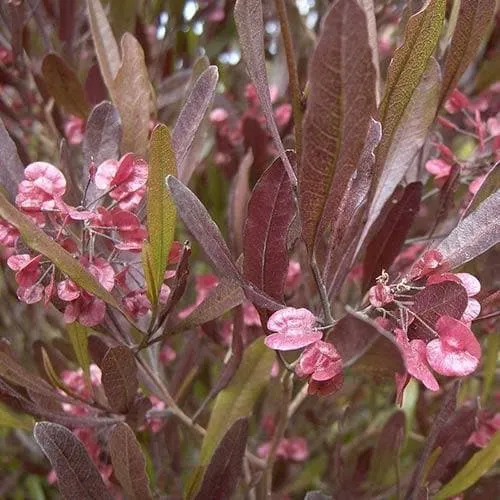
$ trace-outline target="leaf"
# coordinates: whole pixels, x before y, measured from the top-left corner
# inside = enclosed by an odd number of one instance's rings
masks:
[[[370,285],[374,284],[376,278],[381,274],[382,270],[388,270],[399,253],[410,230],[413,222],[419,210],[422,191],[422,185],[419,181],[407,185],[401,198],[392,208],[385,219],[383,224],[374,236],[367,246],[365,259],[363,265],[363,291],[366,291]]]
[[[172,142],[177,162],[179,174],[179,178],[184,179],[185,171],[187,167],[185,161],[199,127],[213,99],[218,79],[218,70],[216,66],[210,66],[200,75],[187,99],[174,127],[172,135]]]
[[[452,281],[445,281],[438,283],[429,285],[415,295],[413,299],[413,303],[410,307],[411,312],[417,316],[409,327],[409,335],[424,339],[429,340],[434,337],[433,331],[439,318],[443,316],[449,316],[456,319],[460,319],[467,306],[468,300],[467,294],[465,288],[461,285]]]
[[[0,184],[7,192],[11,200],[13,200],[17,193],[19,184],[23,179],[24,166],[19,158],[16,146],[14,142],[11,138],[6,128],[2,119],[0,117],[0,156],[2,160],[0,164]]]
[[[48,422],[40,422],[35,425],[34,432],[35,439],[51,463],[57,474],[59,490],[63,498],[67,499],[96,500],[112,500],[112,496],[107,490],[97,469],[88,455],[82,442],[67,429],[61,425]]]
[[[500,184],[500,164],[496,163],[488,172],[479,189],[474,196],[467,207],[461,218],[462,220],[473,212],[491,195],[498,191]]]
[[[226,433],[239,418],[249,416],[259,396],[266,386],[270,378],[271,368],[275,359],[275,353],[264,346],[263,338],[259,338],[249,345],[245,351],[240,365],[235,375],[228,386],[217,396],[203,442],[200,454],[200,461],[202,465],[208,465],[215,450]]]
[[[205,472],[201,486],[195,498],[197,500],[229,500],[232,496],[242,471],[243,461],[248,435],[248,422],[247,418],[238,418],[226,433],[214,453],[212,459]]]
[[[234,9],[234,17],[239,39],[242,55],[251,79],[255,87],[263,113],[266,119],[267,125],[273,139],[273,143],[287,170],[290,175],[293,171],[287,156],[274,118],[265,64],[264,33],[263,13],[261,0],[237,0]]]
[[[86,125],[83,142],[84,163],[87,167],[93,159],[96,167],[106,160],[119,158],[119,146],[122,136],[120,117],[116,108],[110,102],[104,101],[93,108]]]
[[[240,285],[233,280],[230,280],[223,276],[220,282],[209,294],[205,299],[187,318],[177,325],[178,328],[186,328],[199,325],[216,319],[228,311],[242,303],[245,298],[244,292]]]
[[[376,445],[371,456],[369,476],[371,482],[376,485],[382,486],[388,474],[391,469],[395,471],[398,466],[399,456],[401,445],[403,441],[405,432],[405,413],[400,410],[394,412],[385,424],[381,431]]]
[[[66,326],[69,339],[73,348],[78,364],[82,368],[87,385],[87,387],[90,387],[90,358],[88,348],[88,328],[77,322],[73,322]]]
[[[44,57],[41,68],[47,89],[58,105],[65,109],[66,112],[79,117],[86,118],[89,113],[89,104],[87,101],[83,87],[76,74],[61,57],[54,53],[50,53]]]
[[[114,474],[121,485],[127,498],[141,500],[152,499],[145,467],[145,461],[141,447],[132,429],[126,423],[118,423],[113,429],[108,444],[108,449],[111,456],[111,460]]]
[[[374,0],[360,0],[360,3],[364,10],[367,18],[368,39],[372,54],[372,61],[376,74],[376,93],[377,105],[379,104],[380,96],[380,75],[379,52],[378,37],[376,21]]]
[[[436,250],[440,252],[444,260],[451,270],[462,265],[480,255],[495,245],[500,241],[500,219],[498,215],[500,212],[500,190],[497,191],[480,204],[479,207],[459,222],[459,223],[447,237],[437,246]]]
[[[365,238],[379,216],[384,206],[406,174],[424,143],[430,126],[433,122],[438,103],[440,75],[439,65],[434,58],[430,58],[428,66],[403,113],[392,136],[388,136],[382,122],[383,136],[376,155],[376,172],[368,215],[364,230],[358,244],[358,250],[363,245]]]
[[[34,223],[7,201],[4,195],[0,191],[0,216],[17,228],[28,247],[37,252],[42,254],[54,263],[59,270],[65,274],[77,284],[91,294],[95,296],[117,309],[121,311],[119,304],[113,296],[68,252],[39,228]]]
[[[473,485],[491,468],[500,460],[500,432],[497,431],[486,447],[475,454],[460,471],[456,474],[454,478],[443,487],[434,497],[437,500],[443,500],[455,496]]]
[[[460,0],[460,7],[457,22],[455,27],[450,45],[447,50],[443,68],[443,79],[440,100],[441,105],[457,85],[460,78],[472,61],[480,46],[482,40],[488,31],[494,15],[496,4],[496,0]]]
[[[355,366],[363,375],[372,374],[383,377],[393,378],[395,373],[402,373],[406,371],[405,364],[400,349],[393,336],[367,317],[347,308],[347,314],[337,322],[332,331],[331,340],[343,360],[344,367]]]
[[[113,101],[119,111],[122,122],[123,134],[121,145],[121,152],[132,152],[144,158],[147,151],[149,128],[151,93],[151,86],[144,57],[144,52],[139,42],[129,33],[125,33],[121,40],[122,61],[110,88]]]
[[[356,0],[341,0],[335,3],[324,19],[320,39],[312,58],[309,73],[310,91],[304,121],[304,142],[299,174],[299,209],[302,221],[303,235],[311,257],[318,237],[324,231],[332,216],[336,215],[340,200],[332,191],[342,195],[359,163],[369,128],[376,111],[375,82],[375,70],[372,63],[372,54],[368,39],[365,13]]]
[[[168,262],[168,256],[174,237],[176,222],[176,212],[175,205],[165,183],[167,175],[177,175],[175,156],[169,131],[166,125],[161,124],[156,126],[152,133],[150,143],[149,168],[147,186],[147,223],[151,264],[151,272],[153,276],[154,290],[151,290],[153,299],[156,304]]]
[[[119,50],[110,25],[108,21],[100,0],[87,0],[87,5],[89,13],[89,20],[96,53],[103,79],[110,94],[113,87],[113,83],[120,66],[120,57]]]
[[[317,489],[316,491],[311,491],[307,492],[304,498],[304,500],[333,500],[333,497],[330,495],[326,495]]]
[[[34,421],[32,417],[27,415],[23,414],[16,413],[12,411],[6,406],[0,403],[0,428],[4,428],[19,429],[30,431],[33,429]]]
[[[287,243],[288,232],[296,211],[291,182],[284,168],[281,158],[277,158],[261,177],[254,188],[247,207],[247,217],[243,237],[243,273],[245,278],[273,298],[279,301],[283,300],[284,287],[289,261]]]
[[[118,39],[126,32],[135,32],[137,4],[136,0],[110,0],[110,19],[114,34]]]
[[[107,398],[113,410],[119,413],[124,413],[130,408],[134,401],[138,387],[137,372],[137,368],[134,355],[128,347],[122,345],[110,348],[104,357],[101,364],[102,376],[102,384]]]

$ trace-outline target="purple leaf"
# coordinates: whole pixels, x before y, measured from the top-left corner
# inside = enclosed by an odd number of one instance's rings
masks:
[[[138,387],[137,372],[137,368],[134,355],[128,347],[122,345],[116,347],[110,348],[107,353],[103,358],[101,367],[102,371],[102,384],[107,398],[113,410],[119,413],[124,413],[130,408],[134,401]]]
[[[311,257],[318,237],[323,232],[341,204],[341,197],[360,161],[367,135],[376,111],[375,82],[375,70],[372,63],[372,54],[368,39],[366,16],[356,0],[341,0],[335,3],[324,19],[320,39],[312,58],[309,74],[310,92],[304,122],[304,142],[299,174],[299,204],[303,230],[303,235]]]
[[[274,299],[282,301],[289,260],[287,245],[288,232],[296,211],[291,182],[284,168],[281,158],[277,158],[261,177],[255,186],[247,207],[247,219],[245,225],[243,237],[243,273],[245,278]]]
[[[257,92],[262,110],[266,118],[267,124],[272,136],[274,144],[292,181],[296,177],[287,156],[274,118],[265,64],[264,41],[264,29],[262,5],[262,0],[237,0],[234,9],[234,16],[239,38],[242,53],[248,72]]]
[[[242,471],[243,459],[245,452],[248,435],[248,419],[243,417],[236,420],[224,436],[217,447],[206,470],[199,490],[194,500],[228,500],[232,497]]]
[[[85,93],[89,102],[93,105],[96,105],[107,99],[107,90],[100,71],[99,65],[96,63],[90,67],[86,77],[84,85]]]
[[[441,316],[449,316],[456,319],[460,319],[467,306],[468,299],[466,290],[463,286],[452,281],[444,281],[439,283],[429,285],[415,295],[413,305],[409,308],[416,316],[409,328],[408,334],[410,338],[420,338],[423,340],[429,340],[433,338],[436,324]]]
[[[464,264],[485,252],[500,241],[500,218],[498,215],[500,212],[500,191],[498,190],[481,203],[478,208],[465,218],[461,220],[455,229],[436,247],[451,270]]]
[[[34,432],[35,439],[51,463],[57,474],[59,490],[63,498],[68,499],[109,500],[113,498],[106,488],[98,470],[88,455],[82,442],[67,429],[61,425],[48,422],[40,422],[35,425]]]
[[[172,133],[172,142],[176,157],[179,178],[184,182],[188,181],[185,176],[186,165],[185,160],[202,120],[206,114],[207,110],[211,103],[214,95],[218,79],[218,70],[216,66],[210,66],[198,78],[177,120]]]
[[[375,279],[380,275],[383,269],[388,270],[400,251],[408,234],[414,219],[419,210],[422,191],[422,183],[416,182],[410,184],[406,187],[402,197],[391,209],[382,225],[367,246],[366,255],[363,265],[364,275],[363,291],[366,291],[370,285],[374,284]]]
[[[401,373],[406,371],[405,364],[400,349],[393,336],[367,317],[353,311],[348,310],[348,314],[338,321],[333,329],[330,339],[342,358],[344,367],[354,365],[360,368],[361,373],[370,373],[382,376],[393,377],[396,372]]]
[[[152,498],[145,469],[145,460],[139,443],[132,429],[126,423],[119,423],[113,429],[108,444],[114,474],[120,483],[127,498],[139,500],[146,500]]]
[[[0,117],[0,156],[2,160],[0,164],[0,185],[7,191],[10,201],[14,199],[17,193],[19,183],[23,180],[24,166],[19,158],[16,146],[14,142],[11,138],[6,128],[2,119]]]

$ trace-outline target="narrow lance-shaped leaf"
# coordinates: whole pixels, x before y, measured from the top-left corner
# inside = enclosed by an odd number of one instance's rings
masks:
[[[480,46],[482,40],[488,30],[494,14],[496,5],[496,0],[460,0],[460,7],[456,24],[451,42],[446,54],[443,70],[443,79],[440,100],[441,105],[456,86],[460,78],[472,61]]]
[[[455,476],[451,481],[444,486],[434,497],[437,500],[444,500],[454,496],[469,488],[474,484],[500,460],[500,432],[497,432],[485,448],[477,452]]]
[[[155,303],[158,297],[167,265],[168,256],[174,236],[176,221],[176,212],[175,205],[166,185],[166,179],[168,175],[176,176],[176,161],[169,130],[166,125],[160,124],[152,132],[150,143],[149,166],[147,186],[147,220],[148,236],[154,288],[153,290],[149,290]]]
[[[0,117],[0,156],[2,160],[0,164],[0,184],[7,192],[10,198],[14,199],[17,192],[19,183],[21,182],[23,178],[24,166],[19,158],[16,146],[14,142],[11,138],[6,128],[2,119]]]
[[[245,278],[272,297],[279,301],[283,301],[283,294],[289,259],[287,245],[288,232],[295,214],[295,205],[291,182],[283,166],[282,159],[278,158],[273,163],[263,174],[255,186],[248,204],[246,221],[243,238],[243,272]]]
[[[237,0],[234,9],[234,17],[239,38],[243,58],[246,64],[247,70],[254,85],[269,129],[275,146],[291,179],[294,179],[295,175],[287,156],[274,118],[265,64],[263,11],[261,0]]]
[[[138,3],[134,0],[112,0],[109,2],[110,6],[110,13],[111,25],[115,36],[119,39],[126,32],[135,32],[136,18]]]
[[[378,37],[376,21],[374,0],[359,0],[364,10],[367,18],[367,24],[370,47],[372,51],[372,60],[376,73],[376,93],[377,105],[379,104],[380,96],[380,67],[379,58]]]
[[[480,255],[495,245],[500,241],[500,218],[498,215],[500,212],[500,191],[497,191],[480,204],[478,208],[464,219],[462,219],[452,232],[438,245],[437,249],[443,257],[444,262],[452,269],[462,265]]]
[[[248,422],[247,418],[238,418],[224,436],[214,453],[212,459],[205,472],[201,486],[195,498],[197,500],[229,500],[232,496],[237,485],[239,477],[242,473],[243,460],[245,452],[248,435]]]
[[[101,364],[102,376],[102,384],[107,398],[112,408],[117,412],[124,413],[130,408],[135,398],[138,387],[137,372],[137,368],[134,356],[129,348],[124,345],[110,348],[104,357]]]
[[[491,195],[498,191],[500,184],[500,163],[496,163],[490,170],[483,181],[480,187],[467,207],[462,216],[461,219],[463,219],[469,215],[474,211]]]
[[[90,357],[88,349],[88,328],[76,322],[67,325],[68,336],[72,345],[76,358],[80,367],[82,368],[88,387],[90,387]]]
[[[88,455],[83,443],[69,430],[61,425],[48,422],[40,422],[35,425],[34,432],[35,439],[51,463],[57,474],[58,486],[63,499],[108,500],[113,498],[106,488],[98,470]]]
[[[302,222],[303,236],[311,256],[318,236],[322,234],[332,216],[336,215],[342,195],[358,165],[371,122],[376,110],[375,85],[375,72],[372,62],[372,53],[369,44],[365,13],[356,0],[338,0],[324,18],[318,45],[312,57],[309,74],[310,92],[304,122],[304,138],[302,159],[299,174],[299,209]],[[336,195],[331,193],[334,188]]]
[[[33,250],[42,254],[54,263],[56,267],[84,289],[107,303],[117,309],[121,310],[119,305],[115,298],[97,281],[95,277],[86,270],[74,257],[40,229],[29,219],[8,202],[4,195],[0,191],[0,216],[17,228],[26,244]]]
[[[199,460],[203,466],[209,464],[215,450],[228,430],[240,418],[249,416],[257,399],[266,386],[270,378],[271,367],[275,359],[275,353],[265,346],[262,337],[254,341],[245,351],[242,361],[235,375],[229,385],[218,395],[214,406],[203,442]]]
[[[428,130],[434,119],[439,95],[440,71],[439,66],[435,59],[431,57],[426,71],[422,77],[402,115],[392,136],[387,135],[383,125],[383,136],[377,152],[375,175],[367,221],[358,243],[358,251],[363,244],[368,233],[379,216],[384,206],[404,177],[408,169],[417,158],[418,153],[423,145],[427,136]]]
[[[87,0],[90,24],[94,45],[102,76],[108,90],[111,94],[113,83],[118,71],[120,64],[120,57],[119,50],[110,25],[108,21],[100,0]]]
[[[123,133],[121,148],[122,152],[132,152],[144,157],[146,153],[149,128],[151,94],[152,90],[144,57],[144,52],[139,42],[129,33],[125,33],[121,41],[122,61],[112,85],[111,90],[112,99],[118,109],[122,121]]]
[[[108,446],[114,473],[121,485],[128,499],[143,500],[147,500],[152,498],[145,469],[145,460],[139,443],[132,429],[126,423],[119,423],[113,429],[108,444]]]
[[[419,210],[422,191],[422,185],[419,181],[408,185],[405,189],[401,199],[396,203],[387,216],[384,223],[374,236],[367,246],[366,255],[363,265],[363,290],[366,291],[369,286],[374,284],[376,278],[380,275],[382,270],[388,270],[400,251],[408,234],[414,219]]]
[[[54,53],[49,53],[44,58],[41,67],[47,90],[52,96],[57,104],[64,108],[66,112],[86,119],[89,112],[89,105],[87,101],[83,87],[76,74],[61,57]]]
[[[200,75],[187,99],[174,127],[172,134],[172,142],[176,157],[180,179],[184,179],[185,160],[201,122],[206,114],[207,110],[213,99],[218,79],[218,70],[216,66],[210,66]]]
[[[33,429],[34,421],[32,417],[28,415],[23,414],[15,413],[9,408],[7,406],[0,403],[0,428],[20,429],[30,431]]]

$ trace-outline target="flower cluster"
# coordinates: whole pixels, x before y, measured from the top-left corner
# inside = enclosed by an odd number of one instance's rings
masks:
[[[146,295],[143,272],[140,259],[131,257],[141,251],[147,232],[136,212],[145,195],[148,172],[147,162],[128,152],[119,160],[109,159],[95,167],[91,166],[89,183],[85,190],[81,205],[77,207],[71,206],[64,201],[67,187],[67,182],[62,172],[47,162],[35,162],[26,167],[15,201],[16,206],[56,242],[82,264],[108,292],[117,293],[121,298],[123,306],[135,319],[150,312],[151,305]],[[41,255],[30,253],[20,242],[18,231],[6,221],[0,219],[0,244],[8,249],[7,265],[14,271],[18,288],[17,293],[20,300],[27,303],[35,303],[43,300],[46,305],[51,301],[64,311],[64,318],[67,323],[77,321],[86,326],[95,326],[103,321],[106,311],[105,303],[78,286],[68,277],[59,272],[53,264]],[[164,283],[159,300],[164,303],[168,298],[171,289]],[[175,244],[169,258],[174,261],[179,252]],[[164,279],[173,277],[171,270]],[[92,192],[93,199],[86,199]]]

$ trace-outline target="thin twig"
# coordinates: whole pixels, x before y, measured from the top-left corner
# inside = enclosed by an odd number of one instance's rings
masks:
[[[334,320],[331,314],[331,309],[326,288],[322,278],[321,274],[314,256],[311,260],[311,268],[313,272],[314,277],[321,300],[324,315],[324,319],[326,324],[333,324]]]

